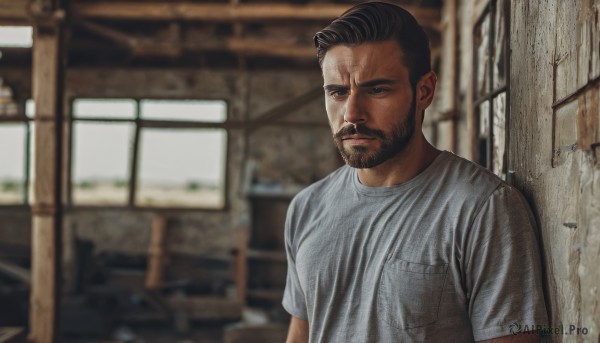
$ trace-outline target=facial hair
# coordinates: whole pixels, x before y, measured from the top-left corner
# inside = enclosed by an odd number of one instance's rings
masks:
[[[362,124],[354,124],[345,126],[333,135],[335,143],[342,157],[347,164],[352,167],[361,169],[366,168],[372,168],[386,161],[404,151],[414,134],[415,128],[416,107],[415,106],[415,94],[413,98],[405,119],[401,122],[393,126],[391,131],[388,135],[384,131],[370,128]],[[380,141],[381,147],[376,151],[370,152],[370,148],[362,146],[356,146],[344,147],[343,142],[344,137],[356,134],[372,137]]]

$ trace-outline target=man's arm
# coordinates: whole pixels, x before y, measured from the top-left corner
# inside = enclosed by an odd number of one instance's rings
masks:
[[[540,337],[535,334],[520,334],[516,335],[505,336],[493,339],[482,341],[477,342],[479,343],[540,343]]]
[[[292,316],[287,339],[285,343],[308,343],[309,337],[309,328],[308,321]]]

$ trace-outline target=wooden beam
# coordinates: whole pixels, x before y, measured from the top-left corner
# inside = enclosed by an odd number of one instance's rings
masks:
[[[282,118],[292,113],[299,108],[305,105],[311,101],[323,96],[323,88],[320,86],[312,89],[303,94],[289,100],[284,103],[277,106],[272,109],[267,111],[254,120],[249,123],[247,127],[248,132],[252,133],[253,132],[260,127],[273,122],[278,119]]]
[[[307,21],[327,21],[336,18],[352,6],[343,4],[320,4],[300,5],[275,3],[271,4],[227,4],[211,3],[167,2],[108,2],[88,3],[74,2],[72,6],[72,16],[77,19],[105,19],[151,21],[196,21],[219,22],[286,21],[290,20]],[[28,0],[0,0],[0,22],[14,21],[25,22],[31,22],[31,16]],[[422,26],[438,30],[441,16],[438,8],[423,8],[416,6],[402,6],[412,14]]]
[[[209,320],[234,320],[240,318],[243,310],[243,302],[236,299],[231,299],[209,296],[194,296],[184,297],[175,295],[165,299],[166,303],[172,312],[184,311],[189,319],[194,321]]]
[[[152,38],[146,38],[134,37],[128,34],[104,25],[99,24],[89,21],[79,21],[78,24],[88,30],[128,47],[134,56],[158,56],[175,57],[180,55],[184,51],[230,51],[245,56],[268,56],[305,59],[316,59],[316,49],[312,46],[306,46],[294,45],[287,43],[270,42],[256,38],[225,38],[221,39],[214,37],[208,37],[200,41],[162,41]]]
[[[21,22],[25,22],[29,21],[28,6],[29,8],[29,0],[0,0],[0,22],[2,23]]]
[[[148,259],[148,269],[146,277],[145,288],[148,290],[159,290],[162,288],[164,281],[164,271],[167,259],[167,248],[166,244],[167,240],[167,223],[166,218],[162,215],[156,215],[154,219],[152,227],[151,240]]]
[[[30,270],[26,269],[8,261],[4,261],[0,259],[0,272],[8,275],[28,285],[31,283],[31,275]]]
[[[113,2],[83,3],[77,2],[73,4],[72,11],[74,17],[83,19],[85,18],[154,21],[152,20],[206,21],[217,22],[221,21],[238,22],[248,21],[299,20],[308,20],[325,21],[338,17],[352,5],[334,4],[313,4],[309,5],[277,4],[244,4],[234,5],[230,4],[174,2]],[[419,22],[422,26],[433,27],[438,27],[440,20],[440,9],[422,8],[415,6],[404,6]]]
[[[264,324],[256,325],[241,323],[236,325],[232,325],[225,328],[223,341],[226,343],[239,343],[262,342],[285,342],[288,329],[287,325],[277,324]]]
[[[248,226],[243,225],[238,228],[236,235],[236,254],[234,259],[233,268],[234,279],[236,291],[236,297],[240,302],[244,303],[246,298],[248,271],[247,265],[248,245]]]
[[[186,20],[191,21],[195,20],[208,21],[253,21],[276,20],[328,20],[338,16],[351,6],[345,5],[334,5],[326,4],[320,5],[262,4],[241,4],[236,6],[228,4],[207,3],[167,2],[140,3],[136,2],[113,2],[109,3],[73,3],[73,14],[77,17],[86,18],[140,20]]]
[[[237,39],[233,38],[226,41],[228,50],[244,55],[250,56],[255,55],[260,56],[264,55],[278,57],[303,58],[301,59],[311,58],[316,60],[316,49],[312,46],[305,46],[285,44],[281,44],[274,42],[270,42],[262,40],[249,38],[245,38]]]
[[[33,163],[34,167],[32,185],[33,189],[32,204],[32,286],[30,298],[30,333],[29,340],[36,343],[57,343],[58,329],[59,279],[59,269],[61,245],[61,200],[62,98],[63,92],[62,79],[62,52],[61,45],[62,31],[59,24],[53,27],[35,27],[34,32],[32,79],[33,95],[36,106],[34,121],[35,128],[33,137],[34,145]]]
[[[25,332],[24,328],[20,327],[0,327],[0,343],[17,343],[25,341]]]

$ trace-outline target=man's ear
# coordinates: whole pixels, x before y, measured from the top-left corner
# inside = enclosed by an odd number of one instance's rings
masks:
[[[421,77],[417,85],[416,90],[416,101],[418,106],[421,110],[425,110],[432,102],[437,82],[437,76],[433,71],[429,71]]]

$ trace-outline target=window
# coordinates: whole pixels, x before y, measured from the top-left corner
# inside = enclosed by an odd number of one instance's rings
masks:
[[[505,154],[506,128],[508,117],[507,95],[508,81],[508,46],[509,42],[508,33],[509,16],[510,12],[509,8],[510,2],[506,0],[491,0],[486,10],[475,26],[474,33],[474,70],[473,77],[475,120],[478,124],[477,139],[477,159],[480,164],[485,166],[498,175],[504,178],[506,174],[506,158]]]
[[[32,26],[0,26],[0,47],[19,48],[31,48],[33,43],[32,32]]]
[[[73,102],[71,184],[71,200],[73,205],[125,205],[139,207],[200,208],[222,208],[225,203],[225,171],[227,135],[224,126],[226,119],[226,105],[224,101],[129,99],[77,99]]]
[[[27,158],[27,141],[28,129],[27,124],[21,123],[3,123],[0,128],[0,204],[4,205],[9,204],[25,204],[27,201],[27,182],[26,178]]]
[[[30,105],[26,111],[24,106],[20,107],[18,103],[13,99],[13,94],[11,88],[3,84],[0,78],[0,205],[26,205],[28,202],[28,189],[30,172],[28,172],[30,163],[30,156],[29,151],[31,142],[30,141],[32,106]]]

